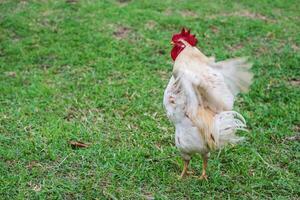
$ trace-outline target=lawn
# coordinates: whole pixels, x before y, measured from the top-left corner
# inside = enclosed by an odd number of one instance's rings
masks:
[[[161,1],[131,0],[66,0],[62,1],[30,0],[0,0],[0,199],[201,199],[300,199],[300,146],[298,134],[300,129],[300,20],[299,1],[253,1],[199,1],[167,0]],[[171,36],[183,27],[191,28],[198,38],[198,46],[207,56],[215,55],[218,60],[247,55],[253,63],[254,80],[249,93],[239,95],[234,108],[246,117],[250,132],[241,134],[248,139],[241,145],[227,147],[211,154],[208,170],[209,181],[202,181],[193,176],[178,180],[183,164],[174,143],[174,128],[167,118],[162,103],[163,92],[172,72],[172,61],[169,54]],[[200,156],[195,156],[190,164],[196,175],[200,175],[202,162]],[[80,141],[90,146],[83,148],[72,148],[69,141]]]

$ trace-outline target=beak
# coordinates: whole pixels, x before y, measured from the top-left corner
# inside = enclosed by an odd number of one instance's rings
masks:
[[[169,43],[172,45],[176,44],[172,41]]]

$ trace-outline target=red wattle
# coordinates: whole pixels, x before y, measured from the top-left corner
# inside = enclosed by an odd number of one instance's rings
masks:
[[[171,56],[173,60],[174,61],[175,61],[177,57],[185,47],[184,45],[177,45],[175,44],[171,51]]]

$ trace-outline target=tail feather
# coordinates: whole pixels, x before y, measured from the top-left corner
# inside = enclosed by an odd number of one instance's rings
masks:
[[[232,144],[240,142],[245,139],[242,137],[240,137],[235,134],[237,130],[247,131],[246,126],[246,122],[243,116],[240,114],[234,111],[225,111],[215,115],[213,125],[213,129],[212,131],[215,138],[215,146],[217,149],[222,147],[226,145],[227,144]]]
[[[210,109],[201,108],[198,112],[198,118],[196,119],[201,119],[200,122],[193,120],[199,129],[202,136],[204,140],[210,149],[213,150],[221,148],[228,144],[232,144],[240,142],[245,139],[242,137],[240,137],[235,134],[237,130],[248,131],[246,128],[246,122],[243,116],[237,112],[233,111],[225,111],[217,114],[213,113]]]

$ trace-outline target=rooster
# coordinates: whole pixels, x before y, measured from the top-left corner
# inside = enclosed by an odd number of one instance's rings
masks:
[[[199,178],[207,180],[206,170],[210,151],[222,148],[228,144],[233,144],[244,140],[235,134],[237,130],[246,130],[246,123],[242,115],[233,110],[234,98],[240,92],[247,92],[253,76],[250,71],[251,65],[245,58],[239,58],[216,62],[214,58],[205,56],[196,46],[197,42],[195,35],[191,35],[190,30],[183,28],[180,33],[173,35],[171,42],[173,46],[171,52],[171,56],[174,61],[172,76],[164,92],[164,104],[168,117],[175,127],[175,142],[177,147],[180,151],[184,162],[183,170],[180,176],[181,178],[188,174],[188,167],[191,157],[196,153],[201,154],[203,161],[202,174]]]

